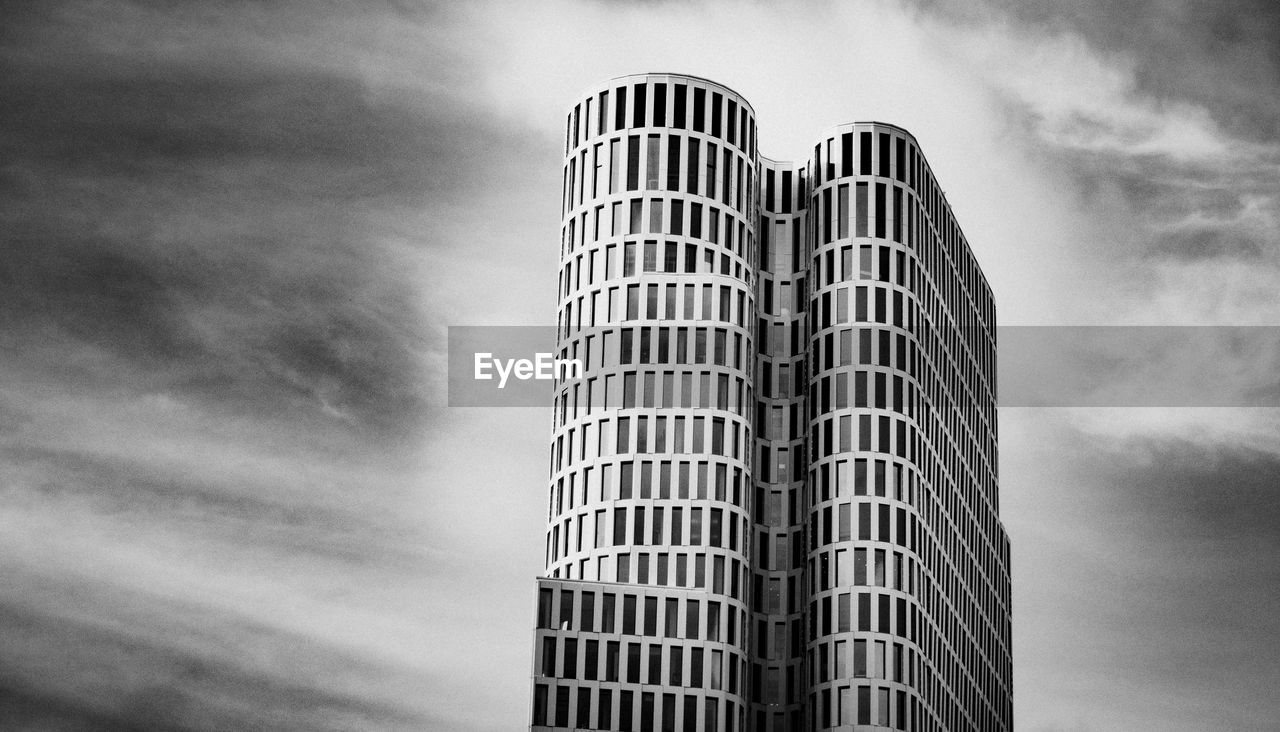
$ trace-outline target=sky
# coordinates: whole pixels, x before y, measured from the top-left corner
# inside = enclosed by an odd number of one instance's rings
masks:
[[[527,724],[535,576],[540,572],[549,409],[446,407],[446,334],[449,325],[545,325],[553,322],[563,113],[598,81],[638,71],[677,71],[714,79],[742,93],[756,109],[762,155],[801,160],[823,129],[856,119],[895,122],[918,138],[993,288],[1003,326],[1280,326],[1280,6],[1266,0],[1199,3],[1170,1],[764,2],[74,2],[0,3],[0,590],[0,730],[516,730]],[[1015,726],[1024,731],[1275,729],[1280,703],[1280,338],[1258,327],[1213,346],[1164,342],[1135,376],[1113,355],[1085,363],[1075,378],[1112,385],[1114,395],[1175,370],[1193,394],[1200,374],[1222,403],[1263,405],[1014,407],[1000,409],[1001,515],[1012,540]]]

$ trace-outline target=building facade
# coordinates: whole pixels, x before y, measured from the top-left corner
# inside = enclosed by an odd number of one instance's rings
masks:
[[[583,376],[555,385],[545,574],[538,581],[531,729],[756,731],[813,730],[1012,730],[1009,545],[997,513],[994,309],[992,294],[914,137],[893,125],[857,122],[829,129],[803,163],[776,162],[758,155],[754,109],[738,93],[704,79],[673,73],[614,78],[576,101],[566,124],[558,308],[558,356],[582,361]]]

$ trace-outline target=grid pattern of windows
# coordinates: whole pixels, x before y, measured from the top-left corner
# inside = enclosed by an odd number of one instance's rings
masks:
[[[649,75],[617,79],[586,96],[569,116],[565,154],[557,333],[559,354],[583,362],[582,378],[556,384],[545,551],[547,569],[540,590],[549,594],[552,616],[538,618],[534,728],[746,730],[749,608],[755,348],[757,203],[755,123],[749,104],[727,88],[692,77]]]
[[[807,314],[806,263],[807,200],[804,167],[763,159],[757,292],[757,354],[756,451],[752,521],[755,562],[752,569],[752,651],[750,717],[753,731],[804,729],[806,692],[804,615],[807,592],[805,572],[806,391],[805,387]]]
[[[566,118],[556,355],[585,364],[581,378],[556,383],[543,577],[539,579],[531,729],[820,730],[866,725],[903,730],[1007,730],[1011,728],[1009,545],[999,518],[996,476],[994,301],[991,292],[914,137],[879,122],[843,125],[826,132],[803,164],[775,162],[757,155],[754,114],[746,101],[727,88],[695,77],[657,74],[617,78],[581,99]]]
[[[809,672],[808,730],[853,724],[872,724],[905,730],[1011,729],[1008,543],[998,517],[995,470],[994,309],[992,295],[914,139],[898,128],[880,124],[851,124],[833,129],[815,147],[810,188],[808,382],[807,668]]]

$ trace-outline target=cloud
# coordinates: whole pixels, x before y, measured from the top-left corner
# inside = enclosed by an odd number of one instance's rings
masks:
[[[1070,247],[1069,269],[1056,268],[1066,276],[1039,278],[1070,283],[1071,292],[1056,292],[1058,309],[1072,308],[1078,323],[1268,324],[1280,317],[1280,304],[1271,285],[1280,274],[1280,254],[1271,246],[1280,227],[1280,141],[1269,127],[1279,118],[1280,62],[1275,58],[1276,14],[1270,9],[1260,15],[1257,27],[1243,21],[1247,4],[1201,12],[1186,4],[1121,3],[1117,4],[1071,3],[932,7],[922,13],[936,23],[959,22],[957,27],[939,35],[942,48],[1007,110],[1009,154],[1040,169],[1000,166],[1007,175],[1053,182],[1059,202],[1046,207],[1066,214],[1068,230],[1041,227],[1032,239],[1045,238]],[[1022,208],[1043,220],[1045,211]]]
[[[1104,52],[1124,54],[1132,60],[1135,81],[1143,92],[1162,100],[1183,100],[1203,108],[1232,135],[1253,141],[1273,143],[1280,140],[1280,110],[1274,92],[1280,84],[1280,56],[1276,52],[1275,40],[1280,34],[1280,14],[1274,4],[1259,0],[1235,0],[1213,4],[1156,2],[1152,0],[1131,0],[1121,3],[1086,0],[1067,3],[1041,2],[1024,3],[1002,2],[997,4],[1025,24],[1079,33]]]
[[[152,66],[139,59],[84,56],[50,66],[18,63],[2,87],[14,102],[0,116],[6,165],[0,194],[8,231],[3,309],[5,339],[35,359],[59,360],[49,347],[76,344],[87,353],[81,368],[63,361],[66,378],[101,381],[120,377],[118,367],[149,378],[151,386],[223,403],[238,390],[241,407],[295,408],[306,402],[317,412],[352,415],[361,425],[393,431],[414,414],[417,376],[410,353],[416,344],[411,283],[389,275],[403,255],[369,236],[370,225],[431,193],[428,159],[408,154],[438,126],[402,106],[371,103],[357,81],[320,73],[229,63]]]
[[[0,725],[7,728],[294,729],[457,727],[465,716],[440,699],[459,696],[456,678],[443,678],[427,650],[439,644],[418,615],[435,607],[426,586],[442,564],[440,546],[422,517],[437,486],[418,486],[421,439],[434,428],[424,356],[435,337],[420,296],[426,255],[453,247],[420,222],[456,208],[474,181],[461,163],[482,158],[460,140],[486,139],[472,109],[437,105],[422,87],[398,91],[354,64],[326,62],[321,36],[347,28],[359,39],[362,21],[300,8],[183,8],[127,3],[64,3],[7,15],[0,46],[0,94],[13,101],[0,110],[0,257],[0,340],[7,355],[0,367],[0,503],[4,517],[0,641],[9,651],[0,681]],[[494,726],[482,713],[469,724]]]
[[[1247,410],[1268,415],[1253,421],[1254,441],[1201,424],[1180,429],[1147,429],[1168,416],[1214,410],[1002,410],[1002,512],[1013,540],[1015,665],[1018,670],[1019,725],[1031,728],[1199,729],[1221,723],[1240,729],[1262,729],[1276,713],[1271,691],[1280,632],[1273,616],[1280,559],[1280,529],[1273,520],[1280,458],[1274,448],[1276,410]],[[1104,433],[1086,416],[1115,426]],[[1228,711],[1220,705],[1225,695],[1236,701]],[[1224,419],[1242,410],[1217,410]],[[1269,450],[1255,447],[1270,436]]]
[[[393,670],[304,636],[293,636],[281,629],[219,615],[213,624],[199,622],[210,614],[207,608],[184,606],[148,595],[107,592],[88,581],[74,587],[58,587],[65,609],[53,616],[10,601],[0,605],[0,623],[23,632],[6,638],[8,675],[0,681],[0,721],[20,729],[231,729],[235,728],[346,729],[420,729],[440,722],[422,708],[398,707],[390,695],[373,687],[378,681],[393,689],[402,682]]]

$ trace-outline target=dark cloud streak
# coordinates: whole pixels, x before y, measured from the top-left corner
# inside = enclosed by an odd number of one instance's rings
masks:
[[[158,65],[138,57],[69,52],[48,66],[11,50],[0,86],[0,153],[7,161],[0,179],[0,211],[6,228],[0,309],[5,339],[18,348],[64,341],[87,343],[114,356],[79,377],[96,382],[112,372],[113,361],[155,372],[159,386],[224,404],[239,391],[241,407],[329,406],[387,434],[406,429],[423,409],[410,351],[417,346],[412,283],[392,275],[398,265],[369,233],[385,218],[423,204],[439,184],[428,143],[443,123],[402,104],[371,101],[372,93],[353,78],[232,58]]]
[[[917,5],[957,21],[972,23],[1012,20],[1016,25],[1050,33],[1077,33],[1106,54],[1120,54],[1133,65],[1139,89],[1163,101],[1189,100],[1210,110],[1215,120],[1231,133],[1257,142],[1280,143],[1280,6],[1269,0],[1234,0],[1206,3],[1153,0],[1032,0],[990,0],[982,5],[950,1]]]
[[[160,526],[227,545],[295,559],[313,557],[358,567],[373,563],[411,565],[421,562],[421,556],[413,551],[416,533],[389,517],[368,510],[368,496],[354,495],[343,506],[335,506],[316,493],[306,502],[297,500],[297,486],[280,486],[276,475],[249,482],[245,477],[187,473],[184,466],[168,467],[126,457],[89,454],[79,450],[20,445],[0,449],[7,468],[43,478],[24,496],[48,506],[60,506],[70,514],[85,512],[144,527]],[[10,487],[7,497],[16,498],[21,492]]]
[[[387,670],[368,667],[367,661],[315,643],[314,639],[292,636],[277,629],[240,622],[234,631],[253,640],[260,650],[237,656],[216,633],[191,627],[169,627],[159,634],[153,630],[121,631],[118,619],[97,623],[74,617],[53,617],[13,604],[0,604],[0,626],[15,634],[8,637],[7,673],[0,673],[0,720],[9,729],[217,730],[226,729],[315,730],[360,729],[410,730],[428,728],[432,721],[421,712],[372,701],[341,688],[354,669],[373,679],[387,674]],[[255,669],[255,656],[268,649],[281,665],[295,668],[290,677]],[[191,609],[170,608],[172,617],[192,616]],[[124,675],[113,680],[99,672],[109,669]],[[325,671],[336,681],[316,683]],[[77,666],[62,666],[74,654]],[[144,598],[146,604],[158,604],[156,598]]]

